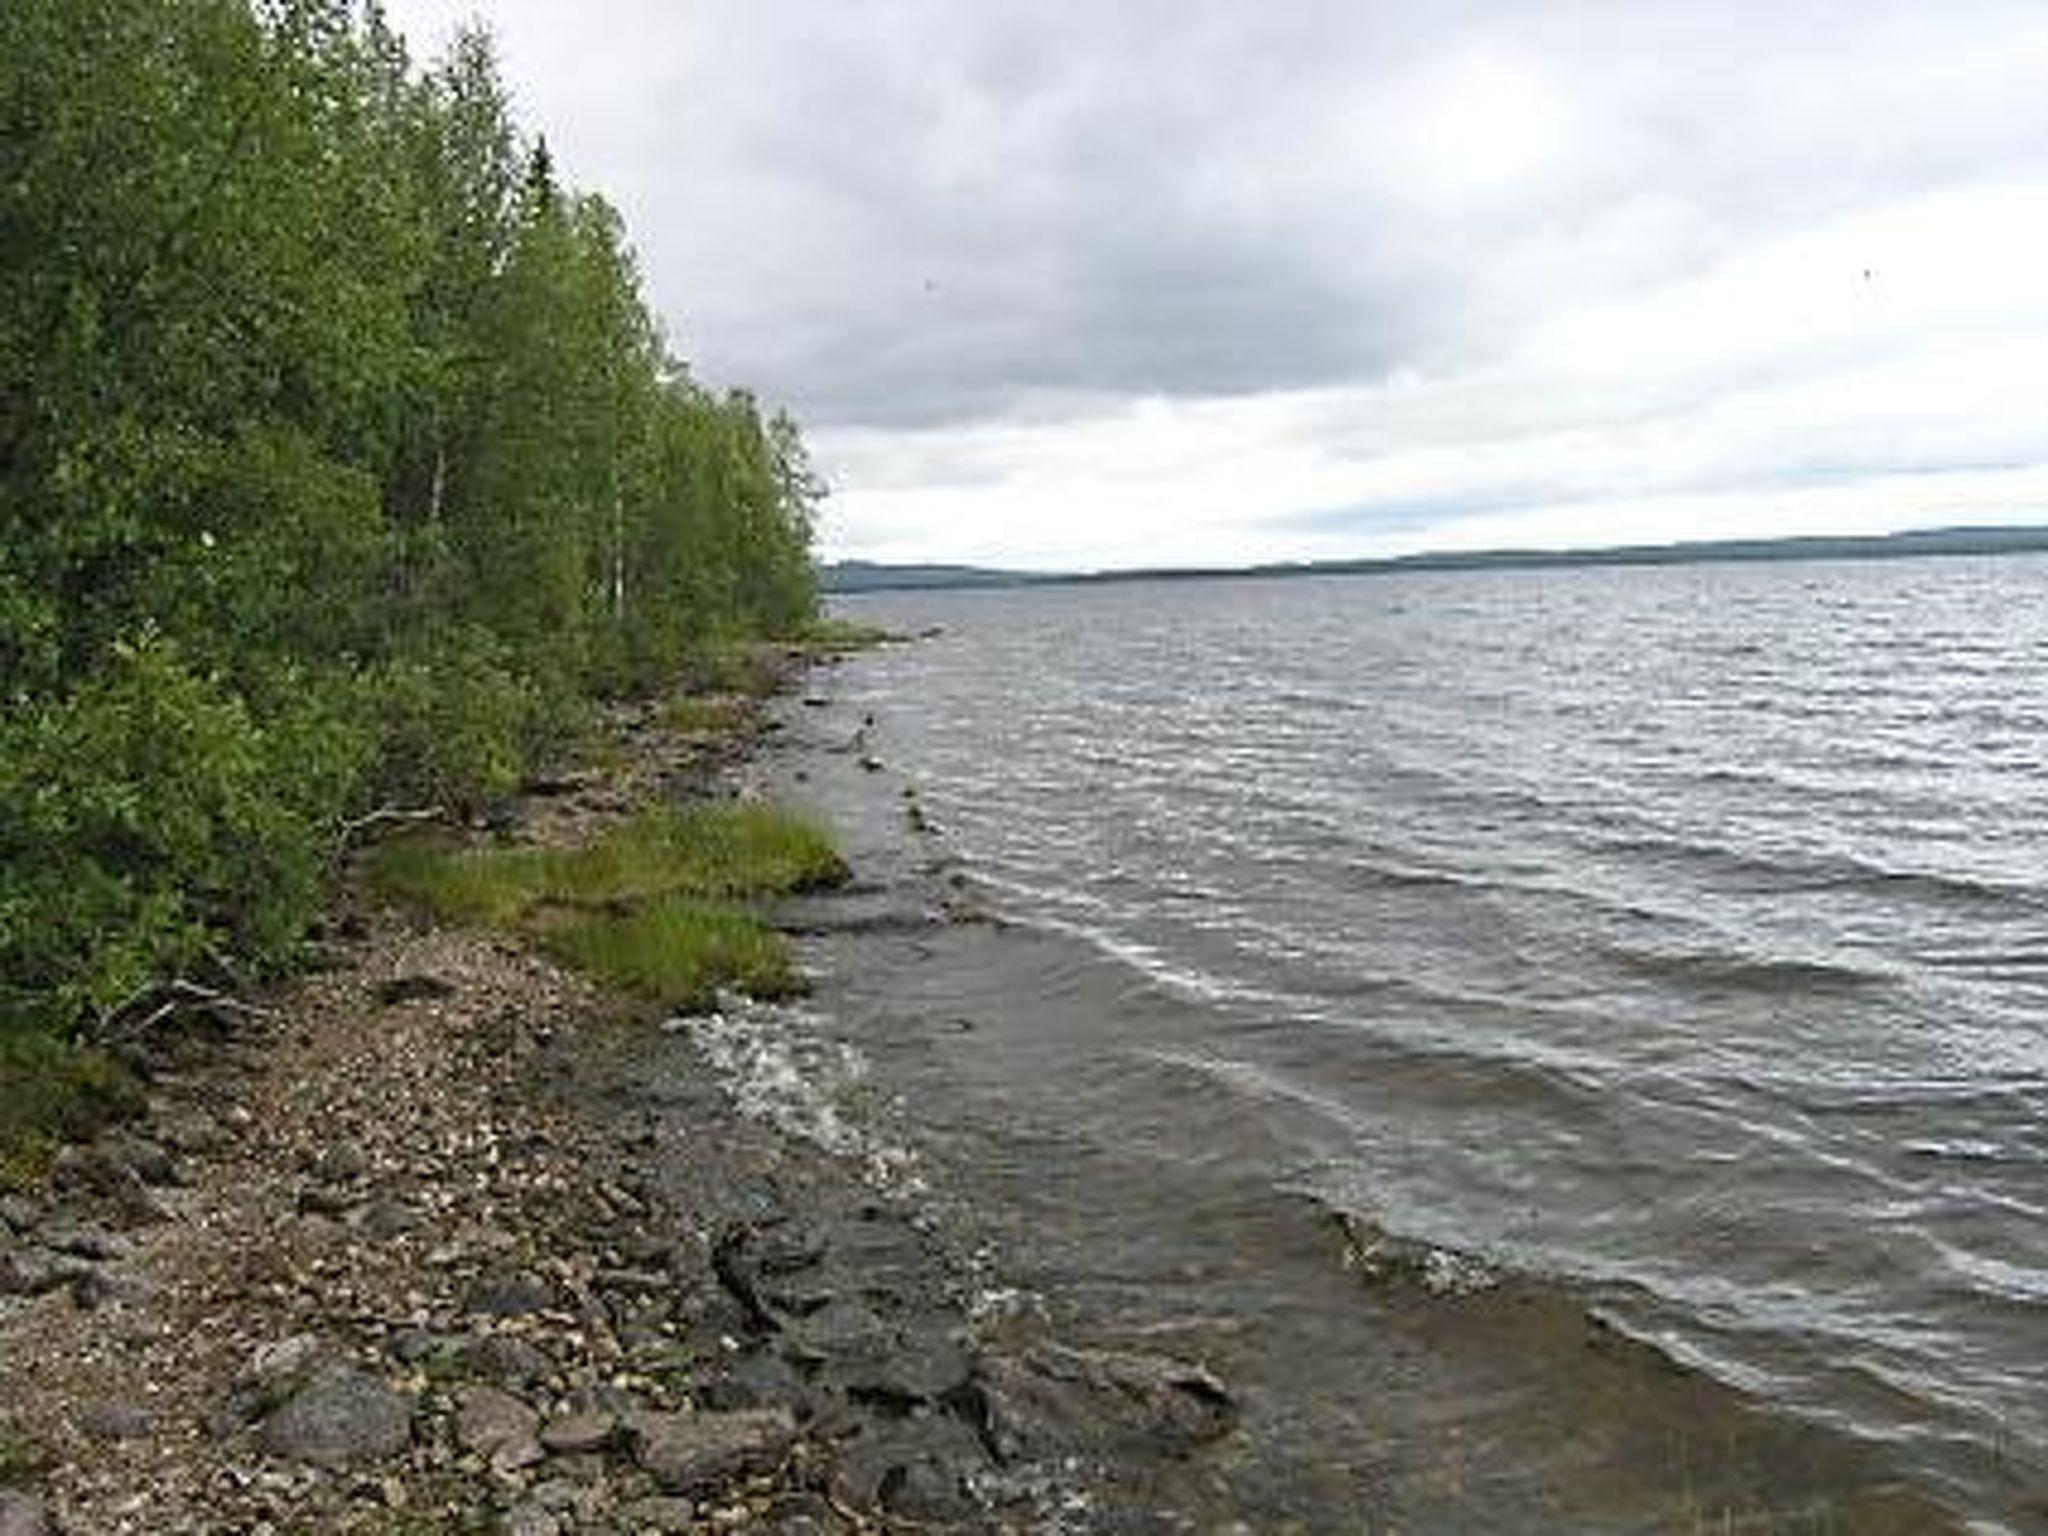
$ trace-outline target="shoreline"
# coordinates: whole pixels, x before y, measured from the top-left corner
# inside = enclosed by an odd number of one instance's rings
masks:
[[[1740,1479],[1776,1467],[1789,1481],[1743,1528],[1932,1532],[1954,1523],[1821,1431],[1757,1421],[1749,1401],[1600,1326],[1578,1303],[1528,1279],[1467,1291],[1435,1284],[1422,1255],[1327,1210],[1286,1209],[1271,1223],[1284,1251],[1202,1257],[1217,1276],[1258,1288],[1275,1262],[1299,1270],[1378,1339],[1356,1362],[1393,1417],[1359,1421],[1348,1458],[1330,1462],[1293,1431],[1332,1407],[1273,1375],[1286,1318],[1217,1316],[1173,1289],[1142,1328],[1039,1284],[1027,1243],[1040,1209],[966,1164],[939,1167],[841,1126],[791,1123],[792,1041],[815,1052],[992,1048],[1003,1008],[1032,1026],[1031,934],[988,920],[921,809],[821,666],[799,673],[762,733],[737,753],[639,712],[609,773],[566,775],[523,803],[517,835],[546,842],[615,825],[652,799],[734,793],[803,801],[837,786],[869,807],[837,827],[855,877],[845,889],[776,903],[775,925],[800,937],[830,1019],[765,1006],[664,1023],[504,935],[346,903],[332,922],[333,965],[280,990],[157,1073],[148,1120],[66,1160],[67,1195],[0,1250],[44,1259],[33,1297],[0,1303],[0,1440],[48,1457],[0,1507],[0,1532],[314,1531],[431,1532],[1340,1529],[1459,1529],[1519,1508],[1542,1529],[1716,1530],[1714,1435]],[[1570,1510],[1516,1504],[1542,1482],[1521,1459],[1555,1426],[1503,1427],[1545,1406],[1584,1422]],[[1630,1460],[1672,1427],[1700,1439],[1699,1504]],[[972,1035],[921,996],[972,976],[984,990]],[[1405,1377],[1439,1373],[1434,1398]]]
[[[60,1157],[47,1198],[9,1198],[0,1214],[0,1532],[495,1531],[552,1536],[574,1531],[1052,1529],[1098,1500],[1045,1468],[1084,1444],[1167,1463],[1231,1427],[1229,1393],[1192,1361],[1074,1349],[1042,1336],[990,1348],[970,1310],[984,1274],[921,1213],[837,1158],[734,1104],[707,1060],[701,1029],[671,1027],[505,935],[384,909],[352,878],[330,925],[326,967],[157,1043],[144,1116]],[[620,734],[624,766],[543,786],[513,817],[527,839],[604,828],[652,801],[730,791],[737,762],[775,748],[757,739],[739,751],[662,729],[650,708]]]

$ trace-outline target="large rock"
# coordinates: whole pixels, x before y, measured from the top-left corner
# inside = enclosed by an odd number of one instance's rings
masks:
[[[0,1490],[0,1536],[54,1536],[54,1526],[41,1502],[22,1492],[10,1490]]]
[[[536,1438],[540,1423],[539,1411],[514,1395],[489,1385],[465,1389],[458,1397],[454,1428],[457,1441],[465,1450],[484,1456],[503,1471],[533,1465],[541,1459],[541,1449]]]
[[[792,1415],[778,1408],[718,1413],[641,1413],[626,1421],[636,1462],[670,1494],[692,1494],[777,1465],[794,1439],[797,1430]]]
[[[558,1305],[559,1297],[554,1287],[530,1271],[508,1270],[485,1275],[472,1284],[464,1299],[464,1310],[470,1314],[503,1317],[524,1316],[548,1310]]]
[[[336,1366],[319,1371],[262,1424],[260,1442],[274,1455],[333,1468],[392,1456],[411,1443],[411,1411],[408,1402],[376,1379],[349,1366]]]
[[[1203,1366],[1158,1355],[1088,1350],[1046,1344],[1021,1356],[991,1356],[981,1361],[972,1381],[956,1397],[969,1412],[989,1451],[1003,1462],[1053,1457],[1081,1446],[1136,1442],[1177,1454],[1222,1437],[1236,1428],[1237,1405],[1224,1385]]]

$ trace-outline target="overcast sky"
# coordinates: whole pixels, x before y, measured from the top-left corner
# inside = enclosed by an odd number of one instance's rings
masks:
[[[747,385],[798,414],[833,490],[824,525],[825,554],[1071,569],[2048,519],[2048,5],[2039,0],[1578,0],[582,0],[385,0],[392,19],[429,58],[465,18],[493,30],[524,124],[546,133],[567,178],[621,205],[674,346],[708,382]]]

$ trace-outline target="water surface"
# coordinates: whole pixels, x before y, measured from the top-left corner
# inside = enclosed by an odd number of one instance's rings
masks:
[[[982,1122],[953,1134],[1014,1138],[1019,1188],[1064,1157],[1099,1189],[1186,1189],[1152,1224],[1201,1225],[1204,1243],[1272,1241],[1254,1213],[1297,1198],[1357,1214],[1402,1237],[1570,1289],[1625,1331],[1796,1418],[1842,1431],[1988,1530],[2032,1528],[2048,1468],[2048,564],[2022,557],[1119,585],[864,597],[853,616],[943,634],[851,663],[838,686],[877,750],[920,796],[939,843],[1003,915],[1066,946],[1008,979],[1055,1005],[1025,1037],[951,1046],[946,1070],[987,1090]],[[1076,1304],[1115,1307],[1116,1275],[1059,1274]]]

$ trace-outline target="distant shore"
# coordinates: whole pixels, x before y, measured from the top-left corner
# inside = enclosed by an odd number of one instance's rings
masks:
[[[1915,529],[1882,535],[1798,536],[1775,539],[1718,540],[1560,549],[1508,549],[1425,552],[1405,556],[1203,567],[1165,566],[1075,572],[1031,572],[962,565],[890,564],[848,560],[825,565],[820,573],[827,594],[960,588],[1311,576],[1382,575],[1439,571],[1525,570],[1783,561],[1890,559],[2020,554],[2048,551],[2048,525]]]

